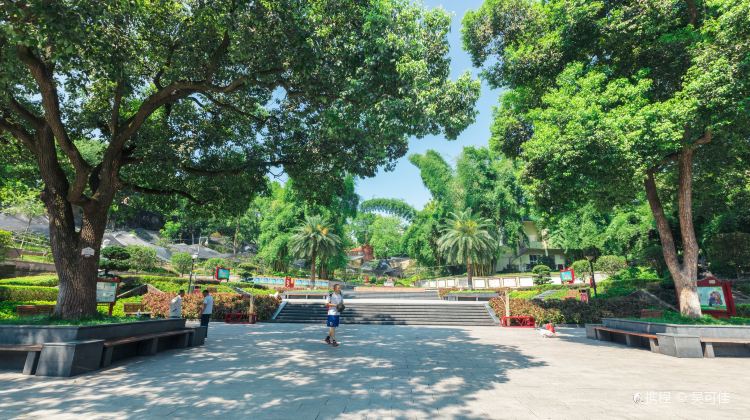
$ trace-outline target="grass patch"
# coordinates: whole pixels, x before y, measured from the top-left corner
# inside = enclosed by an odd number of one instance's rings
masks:
[[[705,315],[696,319],[682,316],[681,314],[673,311],[666,311],[662,317],[656,318],[631,318],[631,319],[640,321],[658,323],[676,324],[685,325],[750,325],[750,318],[734,317],[726,319],[720,318],[715,318],[709,315]]]
[[[15,311],[16,306],[21,305],[54,305],[55,301],[24,301],[20,302],[4,301],[0,302],[0,325],[94,325],[136,321],[139,319],[132,317],[125,317],[122,308],[124,302],[135,301],[134,298],[130,298],[117,302],[112,318],[106,314],[108,307],[103,305],[99,306],[100,315],[95,317],[86,318],[78,320],[63,320],[46,316],[18,317]],[[118,305],[119,307],[119,317],[118,314]]]
[[[0,285],[32,286],[56,287],[58,284],[58,276],[55,274],[43,274],[39,275],[22,277],[9,278],[5,279],[0,279]]]

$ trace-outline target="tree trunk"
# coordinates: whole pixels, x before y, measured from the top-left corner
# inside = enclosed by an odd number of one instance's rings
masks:
[[[470,257],[468,258],[467,259],[467,280],[468,288],[471,290],[473,287],[472,281],[473,273],[472,274],[473,265]]]
[[[316,272],[316,259],[317,255],[314,249],[311,256],[311,288],[313,289],[315,288]]]
[[[687,317],[696,318],[702,315],[697,289],[697,273],[698,247],[692,217],[692,160],[694,148],[688,146],[680,152],[678,159],[678,213],[683,253],[680,263],[673,235],[658,195],[653,171],[649,171],[644,183],[648,199],[657,227],[666,264],[675,284],[681,314]]]

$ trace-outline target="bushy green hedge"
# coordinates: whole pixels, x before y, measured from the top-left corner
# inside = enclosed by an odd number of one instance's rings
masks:
[[[750,304],[738,304],[740,305],[736,305],[736,316],[739,317],[750,318]]]
[[[19,277],[4,279],[0,279],[0,285],[34,286],[55,287],[58,285],[58,278],[56,274],[46,274],[40,275],[23,277]]]
[[[6,254],[11,245],[12,239],[12,235],[10,231],[0,230],[0,261],[4,261],[6,257]]]
[[[0,285],[0,301],[36,301],[38,300],[53,301],[57,299],[58,292],[57,288],[36,286],[22,286]]]
[[[0,301],[0,320],[6,320],[18,318],[16,312],[16,306],[21,305],[54,305],[56,301]]]

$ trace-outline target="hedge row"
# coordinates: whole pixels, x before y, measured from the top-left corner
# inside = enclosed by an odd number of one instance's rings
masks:
[[[29,286],[33,286],[56,287],[58,284],[58,278],[56,274],[45,274],[41,275],[23,277],[19,277],[4,279],[0,279],[0,285],[10,285]]]
[[[212,319],[223,320],[226,314],[230,312],[247,312],[250,307],[250,300],[238,294],[228,293],[213,293],[214,303]],[[146,308],[156,317],[167,317],[169,313],[169,304],[176,293],[148,293],[143,296],[142,301]],[[255,296],[254,300],[255,306],[255,311],[259,320],[269,320],[278,307],[281,302],[281,298],[276,298],[272,296]],[[184,297],[182,307],[183,317],[191,319],[198,318],[200,307],[203,299],[202,295],[194,294],[189,294]]]
[[[638,317],[642,308],[646,309],[653,306],[637,299],[626,297],[620,297],[605,300],[599,299],[592,300],[589,304],[575,299],[551,300],[542,301],[538,300],[511,299],[510,304],[511,316],[533,316],[538,323],[545,322],[578,324],[597,323],[606,317]],[[501,298],[492,298],[489,303],[499,317],[504,316],[505,306]]]
[[[0,301],[57,301],[58,288],[34,286],[24,286],[0,285]]]

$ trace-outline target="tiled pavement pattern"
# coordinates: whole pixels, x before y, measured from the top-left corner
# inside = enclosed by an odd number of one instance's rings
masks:
[[[559,338],[543,339],[534,330],[493,327],[427,327],[362,325],[341,327],[341,347],[333,348],[323,344],[324,326],[293,324],[230,325],[212,323],[206,346],[133,359],[114,365],[111,369],[69,379],[46,379],[5,372],[0,373],[0,418],[175,418],[234,419],[422,418],[469,419],[512,418],[659,418],[748,418],[750,414],[750,360],[746,359],[678,359],[610,343],[586,340],[581,329],[561,329]]]

